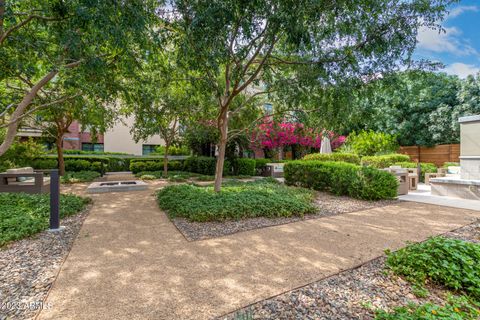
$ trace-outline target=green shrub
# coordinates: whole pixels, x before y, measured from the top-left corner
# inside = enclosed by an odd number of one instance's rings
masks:
[[[50,202],[50,194],[33,194],[33,195],[21,193],[0,193],[0,247],[11,241],[18,240],[36,233],[48,228],[49,224]],[[90,199],[72,195],[66,195],[62,194],[60,197],[60,216],[61,218],[75,214],[83,210],[90,201]]]
[[[254,159],[244,158],[238,158],[233,161],[233,171],[234,175],[246,175],[251,176],[255,175],[255,172],[256,162]]]
[[[397,151],[399,147],[396,137],[392,135],[380,132],[376,132],[369,130],[371,131],[362,131],[358,133],[353,132],[348,136],[345,144],[345,148],[347,148],[360,156],[371,156],[375,155],[393,153]]]
[[[327,162],[298,160],[300,161],[295,161],[287,162],[284,167],[285,183],[291,185],[296,185],[313,189],[331,192],[338,195],[346,195],[357,198],[369,200],[391,199],[396,197],[398,184],[397,179],[389,173],[373,168],[363,167],[349,163],[341,162]]]
[[[100,177],[101,175],[99,172],[95,171],[80,171],[76,172],[66,172],[64,176],[62,177],[61,178],[62,183],[69,183],[88,182],[92,181],[95,179]]]
[[[135,174],[139,172],[146,171],[159,171],[163,170],[163,162],[157,161],[131,161],[130,164],[130,171]]]
[[[425,173],[433,173],[437,172],[437,168],[435,164],[431,163],[420,163],[421,170],[421,174],[420,181],[423,182],[425,181]],[[393,165],[396,165],[400,166],[403,168],[417,168],[417,163],[413,162],[398,162]]]
[[[255,169],[261,169],[265,167],[267,163],[271,163],[272,161],[272,159],[264,158],[259,158],[255,159]]]
[[[196,157],[190,157],[184,160],[184,169],[185,171],[197,173],[205,175],[215,175],[216,162],[216,158],[210,157],[200,157],[202,156]],[[223,175],[227,175],[231,174],[231,165],[229,161],[225,160],[224,166],[224,170]]]
[[[376,310],[375,320],[400,320],[439,319],[452,320],[450,319],[467,320],[472,320],[479,319],[480,315],[480,304],[471,300],[464,296],[457,297],[455,296],[449,296],[447,302],[444,306],[428,303],[420,305],[412,303],[410,303],[406,306],[399,307],[395,308],[391,313],[383,310]]]
[[[215,193],[212,186],[200,186],[184,184],[182,185],[168,186],[160,190],[157,194],[159,206],[168,213],[170,217],[184,217],[191,221],[220,221],[230,219],[239,219],[257,217],[279,217],[300,216],[316,212],[316,208],[312,203],[314,195],[311,191],[304,189],[289,187],[263,179],[255,182],[224,184],[220,193]]]
[[[371,156],[365,156],[361,158],[361,161],[362,165],[381,169],[382,168],[387,168],[399,162],[410,162],[410,158],[408,155],[400,154],[387,154],[389,155]]]
[[[333,153],[329,154],[313,153],[314,154],[309,154],[304,157],[303,160],[329,161],[340,161],[357,164],[360,164],[360,158],[358,155],[350,153]]]
[[[480,258],[480,244],[472,243],[460,240],[441,237],[433,237],[424,242],[412,244],[395,252],[386,251],[387,255],[386,266],[396,274],[404,277],[417,286],[423,287],[427,280],[450,289],[463,291],[467,293],[478,301],[480,301],[480,268],[479,264]]]
[[[43,159],[39,158],[41,159],[36,159],[31,161],[30,166],[33,167],[35,169],[44,170],[51,169],[55,169],[58,167],[57,160],[55,159]]]
[[[68,171],[89,171],[91,167],[91,163],[87,160],[79,159],[68,159],[66,160],[65,161],[65,170]]]

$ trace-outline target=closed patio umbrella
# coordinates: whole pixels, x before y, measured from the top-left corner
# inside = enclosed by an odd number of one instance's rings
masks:
[[[323,154],[328,154],[332,153],[330,139],[327,137],[323,137],[320,149],[320,153]]]

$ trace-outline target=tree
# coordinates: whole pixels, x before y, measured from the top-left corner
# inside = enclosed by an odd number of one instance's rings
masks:
[[[117,114],[114,109],[114,105],[110,105],[104,104],[102,100],[97,101],[78,96],[61,104],[57,104],[49,108],[37,111],[35,118],[30,121],[35,127],[43,129],[44,135],[54,138],[56,148],[58,163],[59,174],[63,176],[65,173],[65,165],[63,153],[63,145],[64,137],[73,121],[78,120],[81,124],[82,128],[88,129],[93,139],[95,139],[98,133],[104,133],[108,127],[112,124]]]
[[[239,97],[251,97],[270,94],[289,86],[296,86],[304,91],[309,86],[321,86],[341,78],[375,74],[402,64],[409,64],[411,55],[415,47],[418,27],[435,27],[437,21],[442,18],[449,1],[435,0],[427,2],[422,0],[402,1],[374,0],[348,1],[269,0],[265,1],[200,1],[176,0],[164,9],[164,18],[178,31],[175,40],[183,56],[186,65],[199,71],[215,96],[217,104],[217,127],[220,133],[219,150],[215,178],[215,191],[220,192],[228,132],[228,126],[230,106]]]
[[[21,120],[27,115],[41,109],[47,108],[73,98],[72,96],[62,96],[52,101],[49,96],[50,91],[59,92],[56,88],[57,83],[68,83],[82,91],[83,95],[88,93],[109,102],[114,101],[114,95],[119,89],[122,75],[136,68],[138,56],[145,53],[141,49],[143,41],[150,39],[151,23],[156,20],[155,11],[159,2],[155,0],[141,0],[119,1],[114,0],[98,1],[83,0],[73,1],[43,0],[45,1],[25,0],[20,1],[0,0],[0,90],[7,98],[0,99],[0,117],[4,118],[3,127],[7,128],[6,136],[0,147],[0,157],[7,150],[13,141]]]
[[[183,80],[184,74],[189,72],[180,68],[171,57],[172,53],[155,51],[150,51],[148,56],[143,62],[142,67],[136,75],[127,85],[129,89],[125,96],[125,101],[128,106],[127,115],[134,116],[135,122],[132,132],[136,141],[142,140],[155,135],[159,135],[165,143],[164,158],[164,176],[168,175],[168,155],[170,147],[178,137],[181,124],[200,111],[201,101],[199,97],[201,90],[195,90],[189,82]]]

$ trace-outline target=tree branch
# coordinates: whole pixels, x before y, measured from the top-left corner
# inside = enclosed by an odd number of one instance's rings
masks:
[[[0,46],[4,42],[11,33],[21,28],[26,25],[31,21],[34,19],[37,19],[46,21],[50,21],[59,20],[56,18],[50,17],[46,17],[35,14],[32,14],[18,24],[11,27],[4,32],[0,33]],[[3,14],[2,14],[0,19],[2,28],[3,30]],[[0,3],[0,8],[2,4],[3,3]]]

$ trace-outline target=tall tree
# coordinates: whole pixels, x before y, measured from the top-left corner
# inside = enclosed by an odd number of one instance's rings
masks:
[[[132,0],[126,1],[110,0],[100,1],[80,0],[76,1],[48,0],[39,1],[33,0],[0,0],[0,92],[8,97],[0,99],[0,117],[4,118],[3,127],[7,128],[6,137],[0,145],[0,156],[6,151],[13,141],[21,120],[27,115],[37,110],[63,103],[73,97],[64,95],[55,100],[50,100],[49,93],[56,90],[57,83],[69,82],[72,87],[81,88],[83,94],[91,94],[110,102],[114,99],[113,94],[118,91],[122,75],[136,68],[138,57],[144,52],[140,49],[143,42],[150,38],[151,23],[156,20],[155,11],[159,2],[155,0]]]
[[[228,133],[229,110],[233,102],[241,96],[254,96],[271,93],[282,88],[293,86],[304,89],[312,85],[320,86],[340,78],[367,75],[394,68],[400,64],[409,64],[411,55],[415,47],[418,27],[436,27],[436,21],[441,20],[448,4],[452,2],[447,0],[418,0],[404,1],[382,0],[341,1],[281,0],[251,1],[226,0],[212,1],[174,0],[164,10],[164,17],[179,34],[175,39],[188,66],[200,71],[216,98],[217,106],[217,126],[220,136],[215,182],[215,191],[220,191]]]

